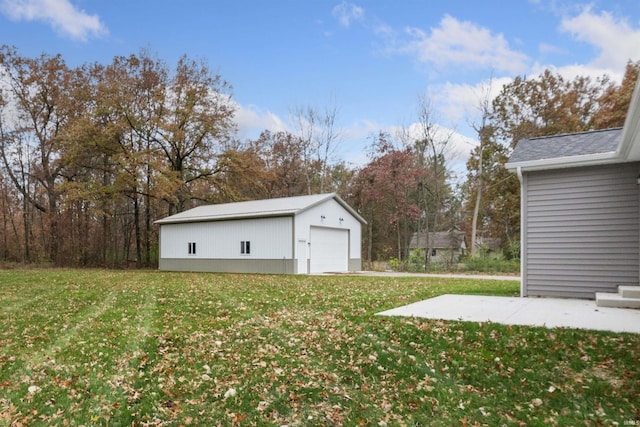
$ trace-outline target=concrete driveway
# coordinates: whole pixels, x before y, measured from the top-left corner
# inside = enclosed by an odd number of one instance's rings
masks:
[[[520,276],[498,275],[484,275],[462,274],[453,274],[423,273],[414,273],[402,272],[386,271],[382,272],[376,271],[357,271],[359,272],[345,273],[336,273],[335,274],[348,275],[387,277],[418,277],[449,278],[470,279],[493,280],[497,280],[520,281]],[[321,273],[322,274],[333,274],[335,273]]]
[[[571,328],[621,332],[640,333],[640,310],[603,307],[598,307],[594,300],[564,299],[554,298],[481,296],[475,295],[458,295],[446,294],[437,297],[378,313],[378,315],[479,322],[490,322],[502,324],[536,326],[551,328]],[[438,274],[361,271],[346,274],[387,277],[425,277],[520,281],[520,276],[494,275]]]
[[[598,307],[593,300],[545,298],[530,298],[444,294],[437,297],[378,313],[385,316],[399,316],[435,319],[480,322],[489,322],[514,325],[538,326],[552,328],[572,328],[622,332],[640,333],[640,310],[602,307]]]

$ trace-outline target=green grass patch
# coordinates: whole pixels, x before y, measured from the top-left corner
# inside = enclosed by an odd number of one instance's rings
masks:
[[[517,295],[519,283],[412,277],[281,276],[80,270],[0,270],[0,426],[29,425],[187,425],[289,426],[480,425],[620,425],[636,423],[640,416],[640,335],[457,322],[374,316],[377,312],[445,293]]]

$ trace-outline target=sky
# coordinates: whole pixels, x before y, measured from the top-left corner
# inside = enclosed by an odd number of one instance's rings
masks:
[[[366,163],[365,151],[373,136],[382,130],[395,135],[399,129],[414,129],[421,100],[427,100],[434,120],[445,135],[451,135],[450,165],[461,177],[464,173],[464,163],[477,141],[472,125],[478,123],[479,102],[487,92],[491,98],[516,76],[535,77],[547,68],[570,79],[578,75],[599,76],[606,74],[615,81],[621,80],[627,60],[640,61],[640,2],[636,0],[603,0],[581,1],[559,0],[446,0],[266,0],[0,0],[0,43],[16,47],[21,55],[61,54],[70,67],[93,62],[108,64],[115,56],[135,54],[144,48],[173,66],[182,55],[206,61],[212,70],[232,85],[239,139],[256,138],[262,130],[292,130],[291,115],[296,108],[336,109],[340,138],[335,157],[357,167]]]

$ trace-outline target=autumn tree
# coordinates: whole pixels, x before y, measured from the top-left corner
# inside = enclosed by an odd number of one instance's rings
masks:
[[[350,193],[350,200],[359,210],[368,222],[368,228],[365,239],[367,258],[370,262],[374,258],[385,258],[395,254],[400,262],[404,261],[408,254],[409,240],[416,220],[420,214],[420,210],[415,200],[415,188],[424,170],[417,167],[412,147],[396,147],[388,134],[380,132],[371,142],[370,162],[356,173]]]
[[[265,180],[266,197],[287,197],[308,194],[309,187],[309,173],[304,156],[307,142],[300,137],[286,131],[275,132],[263,131],[256,140],[251,142],[251,148],[257,152],[264,163],[264,167],[268,175]]]
[[[634,62],[629,61],[626,66],[624,76],[620,85],[610,84],[605,88],[604,92],[599,99],[599,108],[593,120],[593,127],[596,129],[602,129],[623,126],[626,118],[626,114],[629,108],[634,90],[639,78],[640,72],[640,61]]]
[[[241,200],[267,198],[288,197],[308,194],[309,174],[304,158],[305,142],[302,138],[287,131],[272,132],[265,129],[257,139],[229,144],[217,160],[219,172],[215,180],[216,188],[232,200]],[[326,164],[322,161],[313,161],[312,170],[325,170],[323,192],[333,191],[343,194],[347,191],[354,171],[344,162],[330,163]],[[313,179],[312,192],[320,192],[319,179]]]
[[[518,244],[519,234],[520,213],[519,206],[519,183],[517,177],[505,168],[505,164],[508,160],[510,152],[508,147],[496,140],[491,131],[491,127],[484,127],[481,136],[483,142],[474,148],[467,163],[467,192],[468,196],[466,210],[469,215],[469,221],[473,222],[475,216],[477,223],[477,235],[484,238],[498,238],[503,249],[508,249]],[[479,191],[483,194],[480,199],[476,196]],[[477,238],[473,245],[477,245]],[[477,178],[482,174],[482,179]]]
[[[114,130],[115,143],[109,157],[115,166],[113,185],[131,201],[132,207],[136,262],[138,266],[151,264],[153,206],[156,202],[155,216],[161,215],[159,200],[166,202],[168,214],[184,210],[189,199],[210,200],[213,175],[218,171],[215,161],[223,144],[233,132],[233,109],[226,91],[230,86],[219,77],[210,73],[207,65],[181,57],[173,73],[164,62],[144,50],[137,55],[115,58],[105,70],[101,93],[104,110],[116,115],[107,118]],[[209,185],[198,185],[203,179]]]
[[[596,79],[580,76],[568,80],[548,70],[536,78],[517,77],[510,83],[504,86],[499,94],[493,101],[486,125],[479,127],[480,147],[473,151],[467,166],[469,171],[467,184],[471,197],[478,197],[478,190],[483,192],[482,201],[478,206],[478,220],[486,233],[500,240],[503,250],[518,244],[519,236],[519,185],[515,176],[504,168],[513,148],[522,139],[564,133],[587,131],[610,126],[622,126],[638,71],[638,64],[628,63],[622,85],[614,85],[606,75]],[[478,176],[483,176],[482,186],[478,185]],[[476,209],[471,207],[467,203],[467,212]],[[473,215],[468,216],[473,222]]]
[[[214,181],[215,194],[211,195],[210,201],[215,202],[241,201],[268,198],[274,181],[274,174],[266,168],[265,161],[256,147],[250,144],[233,144],[228,146],[217,156],[216,165],[216,170]]]
[[[234,110],[229,94],[231,87],[221,76],[212,74],[206,62],[198,62],[183,56],[178,62],[174,72],[170,75],[165,94],[164,112],[155,141],[160,148],[169,167],[170,173],[178,186],[169,205],[169,214],[180,212],[187,207],[186,203],[193,198],[204,198],[192,192],[195,182],[212,178],[216,170],[215,165],[211,162],[221,150],[224,142],[235,132],[235,124],[233,120]]]
[[[19,55],[15,49],[5,46],[0,49],[0,67],[8,85],[3,96],[3,105],[15,114],[9,115],[6,110],[1,122],[0,152],[6,171],[15,187],[28,204],[42,213],[46,230],[45,239],[47,258],[57,263],[60,238],[59,219],[59,210],[62,196],[59,185],[64,173],[63,155],[66,129],[72,119],[80,113],[75,107],[75,101],[72,96],[73,71],[68,68],[60,55],[55,56],[43,55],[36,58],[25,58]]]
[[[506,142],[513,148],[519,140],[527,138],[573,132],[579,132],[593,129],[593,119],[599,107],[599,101],[609,80],[606,76],[593,80],[589,77],[578,76],[568,81],[546,69],[537,79],[530,79],[518,76],[510,83],[504,86],[492,104],[491,121],[495,128],[497,137]]]
[[[112,146],[108,161],[114,165],[112,184],[118,193],[123,195],[129,200],[133,214],[131,223],[134,233],[136,266],[149,265],[151,256],[152,199],[169,198],[176,186],[168,177],[161,159],[161,153],[156,143],[164,112],[168,74],[166,65],[160,60],[143,51],[140,54],[127,57],[117,57],[105,68],[101,86],[100,98],[105,115],[100,119],[113,131],[108,133],[113,135]],[[109,179],[104,184],[109,185]]]
[[[0,48],[0,81],[4,82],[0,94],[0,155],[3,173],[1,201],[3,238],[11,232],[20,242],[23,253],[18,256],[23,261],[47,260],[66,265],[101,265],[135,261],[137,266],[151,265],[156,244],[153,220],[188,207],[190,200],[213,200],[218,192],[213,177],[222,171],[217,163],[235,129],[229,84],[210,72],[206,63],[181,58],[173,71],[162,61],[145,52],[127,57],[116,57],[111,64],[87,64],[74,68],[68,68],[60,56],[21,57],[14,48]],[[0,253],[1,256],[17,258],[16,254]]]

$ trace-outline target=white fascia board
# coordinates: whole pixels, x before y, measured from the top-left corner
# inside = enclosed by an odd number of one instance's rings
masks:
[[[521,162],[507,163],[504,166],[511,171],[516,171],[519,167],[523,172],[538,170],[558,169],[585,166],[591,166],[612,163],[618,161],[622,161],[617,152],[607,152],[605,153],[592,154],[577,156],[570,156]]]
[[[622,137],[622,141],[619,146],[618,153],[620,157],[630,161],[635,161],[640,160],[640,116],[636,120],[625,124]]]
[[[344,208],[348,211],[362,224],[367,224],[367,221],[356,211],[337,195],[336,194],[335,198],[338,203]]]
[[[623,129],[622,139],[617,151],[618,155],[626,160],[640,160],[640,141],[638,141],[640,134],[640,76],[639,80],[636,84],[632,97],[625,121]]]

